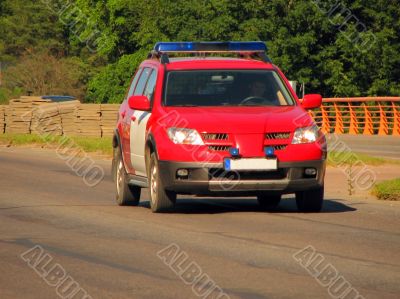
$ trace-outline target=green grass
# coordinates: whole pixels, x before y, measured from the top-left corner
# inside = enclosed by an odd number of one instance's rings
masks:
[[[328,165],[333,166],[346,165],[353,164],[355,167],[361,163],[368,165],[377,166],[390,163],[393,164],[400,164],[399,160],[377,157],[359,153],[354,153],[349,151],[347,152],[328,152]]]
[[[111,156],[113,151],[112,146],[112,138],[110,137],[99,138],[91,137],[72,137],[72,140],[80,147],[86,152],[97,152]]]
[[[51,148],[57,148],[59,147],[66,148],[66,147],[78,149],[88,153],[95,153],[110,156],[112,155],[112,142],[111,137],[99,138],[95,137],[67,136],[38,135],[31,134],[0,134],[0,144],[14,146],[32,145],[36,145],[43,146]]]
[[[374,188],[373,188],[372,192],[378,199],[385,200],[400,200],[400,178],[396,178],[396,179],[385,181],[375,184]]]

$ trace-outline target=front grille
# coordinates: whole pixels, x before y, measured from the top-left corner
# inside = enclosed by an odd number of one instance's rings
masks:
[[[228,140],[228,134],[224,133],[202,133],[202,138],[205,140]]]
[[[272,145],[272,148],[273,146],[275,150],[285,150],[287,147],[287,145]]]
[[[219,145],[212,145],[208,146],[209,150],[214,151],[229,151],[229,150],[231,146]]]
[[[289,139],[290,135],[290,132],[277,132],[273,133],[266,133],[265,138],[268,140],[285,139]]]
[[[284,150],[287,148],[288,144],[286,143],[287,141],[290,137],[291,133],[289,132],[273,132],[269,133],[266,133],[265,136],[265,143],[264,143],[266,147],[272,147],[276,150]]]

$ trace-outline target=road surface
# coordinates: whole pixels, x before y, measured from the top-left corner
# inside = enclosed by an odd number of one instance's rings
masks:
[[[362,197],[348,198],[342,172],[335,169],[328,169],[326,201],[323,212],[318,214],[302,214],[296,212],[293,197],[285,199],[277,212],[270,213],[259,210],[255,199],[217,199],[181,197],[175,214],[152,214],[149,208],[147,190],[143,192],[142,201],[139,207],[117,207],[114,202],[114,189],[109,172],[110,162],[100,160],[95,163],[104,168],[106,175],[97,187],[88,187],[53,151],[32,149],[0,148],[0,298],[57,298],[56,292],[61,290],[60,279],[66,274],[79,292],[74,298],[83,298],[84,291],[93,298],[199,298],[192,290],[192,279],[179,271],[191,265],[195,278],[206,274],[213,282],[201,292],[214,291],[207,298],[245,298],[253,299],[270,298],[331,298],[329,292],[334,291],[333,277],[340,278],[345,290],[353,291],[345,298],[355,298],[357,292],[365,298],[400,298],[400,205],[396,202],[384,202]],[[331,270],[332,279],[324,278],[324,268]],[[182,254],[184,263],[179,264],[178,254]],[[301,265],[308,265],[308,270]]]
[[[338,150],[349,149],[357,153],[361,153],[373,156],[389,158],[394,159],[400,159],[400,136],[395,137],[393,136],[381,136],[375,135],[371,136],[365,135],[350,135],[346,134],[340,135],[329,134],[328,137],[328,143],[333,150]],[[345,147],[342,145],[345,144]]]

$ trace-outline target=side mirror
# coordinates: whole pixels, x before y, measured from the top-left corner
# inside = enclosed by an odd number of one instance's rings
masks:
[[[148,100],[147,96],[131,96],[128,100],[128,104],[131,109],[135,110],[146,111],[150,111],[151,109],[151,105],[149,99]]]
[[[309,94],[305,95],[301,103],[301,106],[305,109],[312,109],[319,108],[322,104],[322,96],[318,94]]]

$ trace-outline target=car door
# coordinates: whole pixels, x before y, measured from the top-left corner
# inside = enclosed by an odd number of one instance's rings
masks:
[[[135,110],[131,118],[131,127],[130,131],[131,137],[130,143],[131,153],[131,157],[132,165],[135,171],[135,174],[141,176],[147,176],[146,171],[145,159],[144,155],[145,153],[146,131],[147,123],[151,115],[151,111],[143,111]],[[149,68],[145,68],[141,77],[135,90],[134,95],[146,95],[152,103],[155,87],[157,76],[157,71],[153,69]],[[145,76],[147,78],[145,82],[144,80]]]
[[[121,119],[121,132],[120,130],[121,147],[122,151],[126,168],[128,172],[132,171],[131,155],[130,142],[130,134],[131,116],[133,112],[128,105],[128,100],[133,94],[143,70],[143,68],[139,68],[132,80],[131,84],[128,91],[127,91],[123,106],[125,108],[119,112],[122,114],[120,115]]]

